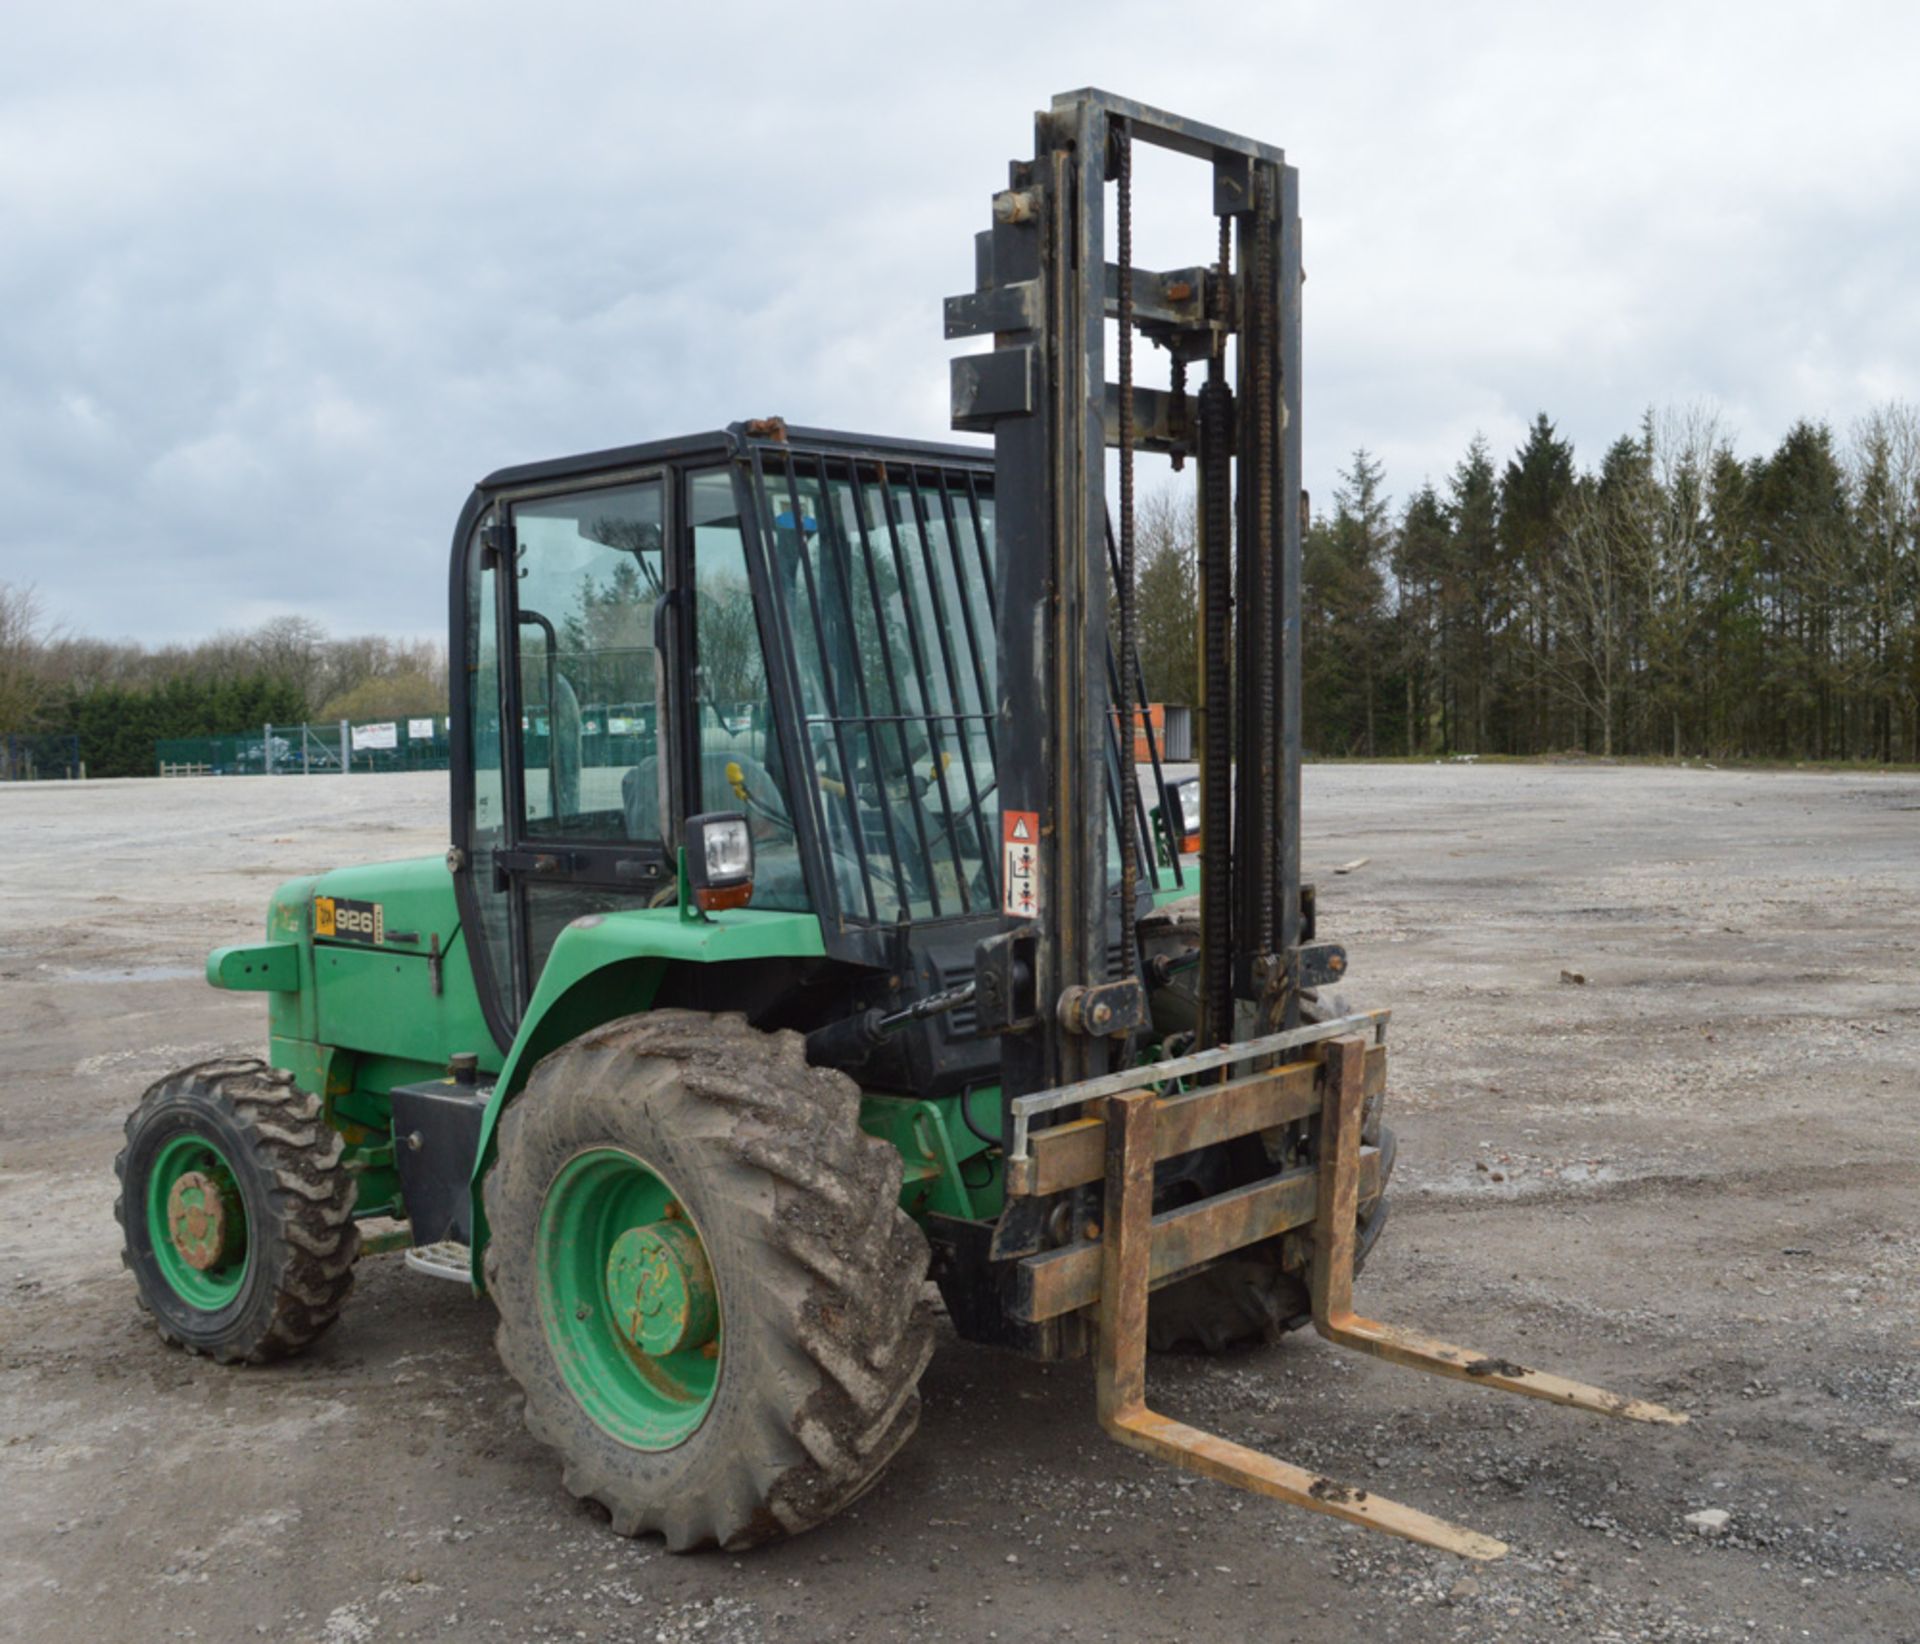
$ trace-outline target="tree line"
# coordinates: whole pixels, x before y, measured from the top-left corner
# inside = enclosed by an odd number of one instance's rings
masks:
[[[376,635],[334,638],[310,618],[276,617],[250,630],[223,632],[193,644],[160,646],[69,636],[46,621],[33,590],[0,582],[0,737],[75,737],[90,776],[154,775],[156,740],[243,734],[263,726],[443,714],[448,710],[445,652],[430,641],[402,641]]]
[[[1363,448],[1342,472],[1331,511],[1316,513],[1303,539],[1303,726],[1308,753],[1323,756],[1586,753],[1603,755],[1920,762],[1920,407],[1896,401],[1873,409],[1840,440],[1825,423],[1799,420],[1770,454],[1741,459],[1713,411],[1697,407],[1651,410],[1587,469],[1544,414],[1503,466],[1477,436],[1441,485],[1424,482],[1396,506],[1381,465]],[[1189,497],[1163,492],[1142,512],[1140,600],[1141,655],[1152,697],[1195,701],[1193,513]]]
[[[1303,539],[1303,727],[1307,751],[1322,756],[1584,753],[1920,762],[1920,406],[1893,401],[1872,410],[1839,439],[1825,422],[1797,421],[1770,454],[1740,458],[1714,412],[1698,407],[1651,410],[1587,469],[1543,413],[1503,466],[1478,435],[1442,483],[1424,482],[1396,506],[1380,463],[1358,449]],[[92,774],[149,774],[156,738],[239,733],[258,724],[445,713],[447,662],[439,645],[367,636],[334,639],[310,619],[290,616],[180,647],[70,637],[48,627],[31,590],[0,583],[0,735],[75,735]],[[1149,698],[1197,702],[1195,521],[1190,486],[1147,494],[1140,508],[1138,636]]]

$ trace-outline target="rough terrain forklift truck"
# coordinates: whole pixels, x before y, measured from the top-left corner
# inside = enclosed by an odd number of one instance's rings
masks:
[[[276,891],[264,942],[211,955],[213,985],[268,994],[270,1057],[188,1067],[145,1093],[118,1161],[126,1260],[165,1339],[224,1361],[261,1362],[305,1348],[338,1315],[358,1256],[383,1245],[490,1294],[529,1425],[622,1535],[657,1530],[672,1548],[744,1547],[815,1526],[869,1486],[916,1425],[930,1275],[960,1336],[1055,1361],[1093,1354],[1100,1421],[1120,1441],[1251,1490],[1479,1558],[1499,1543],[1164,1418],[1144,1403],[1147,1345],[1215,1348],[1310,1321],[1332,1342],[1482,1385],[1645,1420],[1669,1413],[1356,1316],[1351,1280],[1382,1224],[1393,1141],[1382,1123],[1387,1012],[1338,1015],[1318,998],[1346,969],[1300,880],[1300,245],[1296,173],[1278,150],[1092,90],[1056,98],[977,239],[975,289],[946,303],[946,334],[993,341],[952,361],[953,423],[992,445],[928,446],[749,421],[720,432],[503,470],[473,491],[451,547],[452,845],[443,858],[335,870]],[[1172,781],[1142,714],[1134,644],[1133,465],[1142,450],[1192,465],[1198,490],[1201,670],[1197,779]],[[1194,159],[1219,235],[1192,267],[1149,272],[1131,259],[1132,154],[1142,142]],[[1135,383],[1138,337],[1168,357],[1165,389]],[[1118,450],[1119,504],[1108,526],[1108,450]],[[362,1238],[373,1217],[408,1228]]]

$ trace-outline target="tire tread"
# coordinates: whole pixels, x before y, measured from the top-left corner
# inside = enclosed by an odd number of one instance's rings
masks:
[[[483,1187],[492,1227],[532,1227],[545,1185],[520,1166],[523,1132],[545,1103],[561,1104],[592,1088],[674,1101],[675,1139],[716,1149],[744,1207],[768,1184],[775,1211],[754,1226],[770,1258],[755,1277],[756,1321],[802,1374],[751,1387],[747,1421],[754,1437],[670,1499],[651,1499],[645,1483],[604,1462],[598,1446],[576,1442],[577,1406],[544,1362],[549,1352],[531,1298],[531,1277],[509,1271],[518,1257],[496,1236],[485,1254],[487,1276],[501,1308],[496,1340],[502,1359],[525,1392],[528,1430],[562,1453],[567,1490],[602,1504],[621,1535],[659,1532],[674,1551],[716,1545],[735,1550],[800,1532],[823,1521],[868,1488],[918,1424],[918,1380],[932,1352],[932,1332],[918,1305],[929,1256],[923,1233],[898,1206],[903,1165],[895,1149],[859,1130],[859,1090],[846,1075],[808,1065],[799,1034],[757,1030],[738,1015],[666,1010],[604,1023],[552,1054],[502,1116],[499,1156]]]
[[[178,1070],[151,1085],[125,1122],[126,1143],[115,1159],[115,1175],[121,1186],[113,1212],[123,1232],[122,1264],[134,1268],[125,1188],[128,1153],[143,1122],[188,1094],[224,1107],[274,1190],[269,1195],[269,1224],[249,1227],[250,1241],[255,1252],[281,1246],[285,1257],[274,1277],[271,1306],[243,1338],[208,1345],[187,1339],[140,1289],[136,1295],[164,1341],[223,1363],[263,1364],[301,1352],[335,1321],[351,1291],[361,1235],[352,1218],[358,1183],[341,1165],[344,1143],[339,1134],[325,1126],[320,1097],[295,1085],[290,1074],[254,1058],[221,1057]]]

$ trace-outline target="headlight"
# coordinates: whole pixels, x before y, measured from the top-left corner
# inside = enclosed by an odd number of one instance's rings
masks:
[[[707,813],[688,818],[687,872],[696,903],[704,912],[744,906],[750,901],[753,886],[754,858],[752,836],[744,813]]]

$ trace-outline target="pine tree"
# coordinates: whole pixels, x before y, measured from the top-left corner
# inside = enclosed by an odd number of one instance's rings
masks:
[[[1443,619],[1442,589],[1447,576],[1451,545],[1450,528],[1445,508],[1428,481],[1409,500],[1394,538],[1391,563],[1395,584],[1396,657],[1405,692],[1405,751],[1410,755],[1448,746],[1448,726],[1444,710],[1448,648]]]
[[[1499,531],[1504,573],[1514,596],[1516,623],[1517,720],[1521,746],[1536,749],[1549,745],[1548,702],[1544,674],[1552,641],[1547,591],[1553,563],[1564,542],[1564,516],[1573,487],[1574,467],[1572,444],[1556,437],[1554,424],[1542,413],[1536,415],[1525,443],[1507,465],[1501,480]]]
[[[1303,542],[1302,658],[1303,662],[1303,731],[1309,745],[1327,753],[1371,755],[1378,751],[1380,668],[1386,633],[1384,566],[1391,549],[1390,515],[1380,465],[1363,449],[1357,450],[1335,493],[1336,511],[1332,519],[1315,518]]]
[[[1851,578],[1851,527],[1845,481],[1827,425],[1799,421],[1756,475],[1754,506],[1765,592],[1772,606],[1774,644],[1767,683],[1773,718],[1772,752],[1785,756],[1801,750],[1820,760],[1844,750],[1835,745],[1837,687],[1844,683],[1836,645],[1836,629]]]
[[[1451,539],[1445,592],[1449,624],[1459,639],[1459,655],[1450,671],[1456,682],[1456,742],[1468,752],[1489,752],[1496,642],[1506,625],[1510,597],[1499,542],[1499,501],[1494,469],[1485,437],[1476,433],[1450,479],[1448,507]]]

